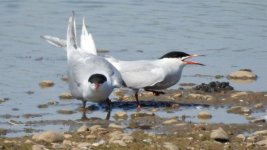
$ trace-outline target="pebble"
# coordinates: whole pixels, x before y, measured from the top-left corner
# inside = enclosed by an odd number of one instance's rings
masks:
[[[57,113],[62,114],[74,114],[75,112],[75,111],[68,109],[65,108],[58,110]]]
[[[267,135],[267,130],[260,130],[262,131],[257,131],[252,134],[258,136],[263,135],[261,136]]]
[[[164,121],[163,124],[168,125],[177,123],[177,119],[171,119]]]
[[[249,122],[253,123],[263,123],[267,121],[263,118],[256,118],[258,119],[254,119]]]
[[[245,79],[243,80],[250,79],[257,79],[257,75],[252,72],[251,70],[245,69],[241,69],[241,70],[230,73],[227,77],[229,79]]]
[[[85,132],[90,130],[88,126],[82,126],[76,131],[79,133]]]
[[[28,139],[23,143],[30,144],[32,144],[34,142]]]
[[[196,94],[191,93],[190,95],[189,93],[189,97],[196,99],[206,100],[209,101],[215,99],[210,95]]]
[[[48,105],[46,104],[40,104],[36,107],[41,108],[48,108]]]
[[[256,144],[262,147],[263,147],[267,148],[267,139],[266,139],[256,142]]]
[[[100,140],[100,141],[94,143],[91,145],[97,147],[106,143],[104,140]]]
[[[61,149],[67,149],[71,147],[69,145],[65,145],[60,143],[52,143],[52,149],[58,149],[56,150]]]
[[[125,121],[128,117],[127,113],[125,112],[124,112],[120,111],[122,112],[117,112],[114,116],[115,119],[125,119]]]
[[[39,82],[39,86],[42,88],[46,88],[54,86],[54,82],[50,80],[44,80]]]
[[[198,113],[198,118],[201,119],[208,119],[212,118],[212,114],[210,112],[202,111]]]
[[[248,93],[246,92],[239,92],[231,94],[231,96],[229,97],[234,98],[238,98],[246,96],[248,96]]]
[[[232,106],[231,108],[226,111],[229,113],[244,114],[245,113],[250,114],[252,112],[251,109],[247,108],[248,107],[236,106]]]
[[[65,134],[63,135],[65,139],[69,139],[73,137],[72,136],[71,134]]]
[[[253,106],[256,108],[262,108],[263,107],[263,103],[258,103]]]
[[[65,140],[61,143],[68,146],[72,146],[72,142],[69,140]]]
[[[58,142],[62,142],[64,139],[64,135],[62,133],[51,131],[47,131],[33,135],[32,139],[38,142],[41,141],[48,142],[46,143]]]
[[[78,143],[77,147],[80,149],[86,149],[84,150],[90,149],[88,148],[92,145],[90,143],[82,142],[80,143]]]
[[[92,133],[96,133],[97,132],[100,127],[101,129],[101,126],[99,125],[94,125],[89,128],[89,129]]]
[[[144,113],[140,112],[136,112],[132,114],[131,117],[132,119],[140,117],[154,116],[156,115],[153,113]]]
[[[60,94],[59,97],[61,100],[73,99],[72,95],[70,95],[72,94],[68,92],[64,92]]]
[[[257,137],[253,135],[254,136],[251,136],[247,137],[247,141],[249,142],[253,142],[253,143],[257,141]]]
[[[163,147],[167,149],[168,150],[178,150],[178,147],[172,143],[168,142],[164,142],[163,145]]]
[[[88,135],[87,134],[86,139],[94,139],[98,138],[94,135],[90,135],[92,134]]]
[[[113,132],[109,134],[110,139],[109,140],[110,145],[112,143],[116,144],[120,144],[124,145],[127,143],[133,142],[133,138],[130,134],[124,133],[121,132],[123,131],[113,131]],[[125,144],[123,144],[124,142]]]
[[[33,145],[32,148],[32,150],[50,150],[48,149],[43,145]]]
[[[108,127],[110,128],[123,129],[124,127],[120,125],[118,125],[114,123],[110,123]]]
[[[216,141],[222,142],[226,142],[229,141],[229,138],[226,132],[220,127],[218,129],[212,130],[210,137],[212,139]]]
[[[239,134],[235,137],[242,140],[243,141],[245,141],[246,137],[242,134]]]

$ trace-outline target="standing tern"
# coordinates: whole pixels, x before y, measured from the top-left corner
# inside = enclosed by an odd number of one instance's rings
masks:
[[[107,60],[120,72],[122,77],[128,88],[129,88],[135,91],[135,96],[137,103],[139,109],[140,105],[138,97],[138,93],[141,88],[147,91],[153,92],[153,94],[157,96],[165,93],[161,91],[168,88],[178,83],[181,77],[182,71],[185,65],[204,65],[200,63],[192,61],[187,61],[187,59],[198,56],[204,56],[202,55],[192,54],[192,55],[182,52],[176,51],[167,53],[158,59],[150,60],[144,60],[126,61],[118,60],[110,56],[104,58]],[[51,44],[62,48],[66,48],[66,43],[64,39],[62,39],[48,35],[40,36]],[[88,54],[98,54],[95,47],[82,52]],[[88,39],[88,43],[95,43],[91,34],[90,38]]]
[[[106,101],[110,109],[110,101],[109,96],[114,88],[123,86],[123,81],[120,74],[116,68],[111,64],[107,60],[100,56],[94,55],[94,53],[84,53],[90,49],[95,46],[90,46],[86,45],[86,41],[91,38],[87,32],[85,25],[83,25],[81,37],[81,47],[78,47],[76,37],[76,28],[75,24],[74,11],[73,14],[69,19],[68,25],[67,34],[66,48],[67,52],[68,72],[69,86],[72,96],[77,99],[82,101],[84,110],[85,110],[87,100],[88,101],[97,102]]]

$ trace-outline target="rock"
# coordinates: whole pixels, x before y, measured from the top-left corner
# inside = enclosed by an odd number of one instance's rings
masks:
[[[48,149],[43,145],[33,145],[32,148],[32,150],[50,150]]]
[[[246,137],[242,134],[239,134],[235,137],[243,141],[245,141]]]
[[[72,146],[72,141],[68,140],[65,140],[61,143],[68,146]]]
[[[81,142],[83,143],[80,143],[76,146],[80,149],[86,149],[84,150],[90,149],[88,148],[92,145],[89,143]]]
[[[253,106],[256,108],[262,108],[263,107],[263,103],[258,103]]]
[[[246,114],[244,113],[249,114],[252,112],[251,109],[247,108],[248,107],[236,106],[232,106],[231,108],[226,111],[229,113],[242,114]]]
[[[91,135],[87,135],[86,138],[87,139],[96,139],[97,137],[97,136],[90,134]]]
[[[110,144],[114,143],[112,144],[118,144],[124,146],[126,146],[126,142],[127,143],[133,142],[133,138],[130,134],[124,133],[121,132],[123,131],[115,131],[109,134],[110,139],[109,140],[109,142]]]
[[[125,112],[117,112],[114,116],[115,119],[125,119],[125,121],[128,117],[127,113]]]
[[[65,139],[69,139],[73,137],[72,136],[71,134],[65,134],[63,135]]]
[[[85,126],[81,126],[77,131],[79,133],[81,133],[86,132],[90,130],[89,127]]]
[[[101,126],[99,125],[94,125],[89,128],[89,129],[92,133],[96,133],[97,132],[100,127],[101,129]]]
[[[39,81],[39,86],[42,88],[46,88],[54,86],[54,82],[50,80],[44,80],[40,82]]]
[[[238,70],[240,71],[236,71],[231,73],[226,77],[229,79],[244,79],[242,80],[251,79],[255,79],[253,80],[257,79],[257,75],[255,74],[250,70]]]
[[[257,137],[253,135],[254,136],[251,136],[247,137],[247,142],[252,142],[253,143],[257,141]]]
[[[248,96],[248,93],[246,92],[239,92],[231,94],[231,96],[229,97],[234,98],[238,98]]]
[[[75,112],[75,111],[65,108],[58,110],[57,113],[62,114],[74,114]]]
[[[263,118],[256,118],[258,119],[254,119],[249,122],[253,123],[263,123],[267,121]]]
[[[225,142],[229,141],[229,138],[227,134],[222,128],[217,128],[219,129],[212,130],[210,137],[212,139],[216,141],[223,142]]]
[[[48,105],[46,104],[40,104],[36,107],[41,108],[48,108]]]
[[[156,115],[153,113],[144,113],[140,112],[136,112],[132,114],[131,117],[132,119],[140,117],[154,116]]]
[[[165,121],[162,123],[166,125],[173,124],[177,123],[177,119],[170,119]]]
[[[208,119],[212,118],[212,116],[210,112],[202,111],[198,113],[198,118],[201,119]]]
[[[59,97],[61,100],[73,99],[72,95],[70,94],[72,93],[66,92],[62,93],[59,95]]]
[[[215,99],[210,95],[196,94],[192,93],[188,95],[190,96],[189,97],[193,98],[194,99],[198,99],[205,100],[209,101]]]
[[[46,131],[38,134],[36,134],[31,138],[36,141],[38,141],[36,142],[43,141],[48,143],[57,142],[62,142],[64,139],[64,137],[62,133],[50,131]]]
[[[56,150],[61,149],[67,149],[71,147],[68,145],[66,145],[58,143],[52,143],[52,148],[54,149],[58,149]]]
[[[178,150],[178,147],[175,145],[169,142],[164,142],[163,145],[163,147],[167,149],[168,150]]]
[[[267,135],[267,130],[260,130],[262,131],[257,131],[252,134],[258,136],[263,135],[261,136]]]
[[[91,145],[97,147],[106,143],[104,140],[100,140],[100,141],[94,143]]]
[[[267,139],[263,140],[256,142],[256,144],[262,147],[263,147],[267,148]]]
[[[50,105],[56,105],[60,102],[53,100],[49,100],[47,104]]]
[[[114,123],[110,123],[108,127],[110,128],[123,129],[124,127],[120,125],[118,125]]]
[[[28,139],[23,143],[30,144],[32,144],[34,142]]]
[[[174,94],[169,96],[168,99],[176,100],[182,97],[182,94],[180,93],[174,93]]]

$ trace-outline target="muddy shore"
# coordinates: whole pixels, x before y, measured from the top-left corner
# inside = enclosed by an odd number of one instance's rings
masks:
[[[88,118],[88,120],[50,120],[44,120],[27,122],[25,123],[38,125],[47,124],[63,124],[73,126],[71,131],[60,132],[52,131],[51,132],[34,130],[30,128],[27,129],[32,135],[17,137],[11,137],[5,136],[14,131],[9,129],[1,128],[0,149],[95,149],[166,149],[170,150],[183,149],[267,149],[267,133],[266,114],[267,92],[249,92],[232,90],[207,92],[188,88],[189,89],[169,90],[164,91],[166,95],[155,96],[149,92],[141,92],[139,95],[141,100],[141,104],[146,111],[135,112],[131,114],[121,112],[111,113],[110,117],[115,118],[113,121],[102,118]],[[225,108],[229,114],[234,114],[242,116],[247,119],[247,123],[209,123],[208,120],[214,117],[212,112],[207,111],[199,112],[195,117],[202,121],[196,122],[188,121],[187,115],[178,115],[175,117],[167,118],[156,114],[157,111],[165,111],[171,113],[179,110],[185,105],[194,105],[204,107]],[[117,100],[112,103],[114,111],[120,107],[135,107],[134,97],[125,94],[123,90],[118,90],[113,93]],[[253,113],[260,113],[264,116],[254,118]],[[82,113],[78,110],[73,112],[63,111],[58,113]],[[23,117],[38,117],[38,114],[29,114],[25,116]],[[96,111],[92,105],[87,111]],[[10,123],[18,125],[14,118]],[[3,99],[2,103],[6,102]]]

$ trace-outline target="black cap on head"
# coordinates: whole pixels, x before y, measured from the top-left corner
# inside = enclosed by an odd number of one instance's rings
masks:
[[[168,58],[180,58],[188,56],[191,56],[189,54],[182,52],[177,51],[174,51],[170,52],[166,54],[159,58],[159,59]]]
[[[100,74],[94,74],[90,76],[88,80],[88,82],[101,84],[107,81],[107,79],[104,75]]]

